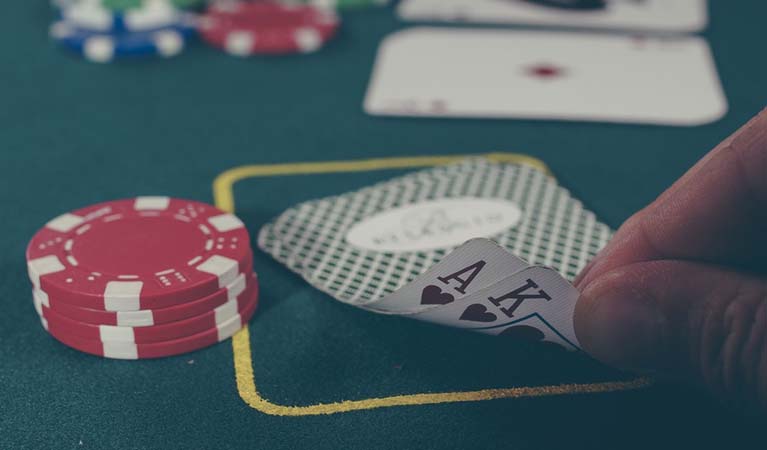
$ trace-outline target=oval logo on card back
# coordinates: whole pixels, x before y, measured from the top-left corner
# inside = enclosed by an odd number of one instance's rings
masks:
[[[351,245],[366,250],[393,252],[421,251],[455,247],[470,239],[478,237],[490,237],[513,227],[521,220],[522,212],[515,203],[502,199],[494,199],[467,197],[443,199],[431,200],[387,210],[365,219],[351,227],[346,237],[347,242]]]

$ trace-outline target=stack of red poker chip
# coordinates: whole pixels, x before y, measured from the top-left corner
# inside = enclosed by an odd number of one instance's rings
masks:
[[[44,328],[57,340],[80,351],[111,358],[128,359],[156,358],[190,352],[227,339],[246,324],[255,311],[258,301],[258,282],[254,272],[248,232],[241,221],[235,216],[203,203],[166,197],[139,197],[94,205],[55,217],[33,236],[27,249],[28,272],[33,285],[33,301]]]
[[[289,4],[268,0],[255,2],[229,0],[211,3],[200,19],[199,33],[206,42],[231,54],[239,56],[247,56],[258,54],[306,53],[316,51],[334,36],[340,23],[339,17],[330,9],[304,4]]]

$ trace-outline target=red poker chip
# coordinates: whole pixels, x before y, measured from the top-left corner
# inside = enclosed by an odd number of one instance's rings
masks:
[[[167,357],[192,352],[215,344],[229,338],[246,325],[253,315],[257,307],[257,293],[254,291],[249,302],[241,312],[223,323],[199,333],[172,340],[148,343],[112,342],[102,342],[98,340],[92,340],[72,334],[55,323],[41,319],[42,324],[53,337],[60,342],[70,347],[83,352],[99,356],[116,359],[146,359]]]
[[[235,299],[252,284],[257,284],[257,278],[255,274],[251,274],[252,268],[249,263],[246,271],[240,274],[232,283],[210,295],[193,301],[155,310],[123,311],[106,311],[75,306],[53,299],[44,292],[36,289],[32,292],[37,302],[56,313],[76,321],[97,325],[105,325],[135,327],[145,327],[178,321],[203,314]]]
[[[330,10],[304,4],[284,4],[273,1],[247,2],[238,1],[213,2],[200,20],[199,32],[202,38],[211,45],[221,48],[233,55],[242,56],[261,54],[305,53],[316,51],[334,36],[340,23],[338,16]]]
[[[84,307],[108,311],[132,311],[162,308],[203,298],[230,284],[238,275],[246,270],[252,257],[248,232],[241,221],[235,216],[203,203],[166,197],[139,197],[93,205],[55,218],[33,236],[27,249],[28,272],[34,286],[58,301]]]
[[[35,306],[40,317],[46,321],[48,327],[52,326],[69,334],[91,340],[97,340],[107,344],[113,342],[121,342],[138,344],[173,340],[201,332],[219,326],[242,312],[249,304],[255,296],[257,302],[257,286],[251,283],[246,290],[234,299],[203,314],[182,320],[148,327],[132,327],[90,324],[76,321],[66,317],[44,306],[35,297]]]

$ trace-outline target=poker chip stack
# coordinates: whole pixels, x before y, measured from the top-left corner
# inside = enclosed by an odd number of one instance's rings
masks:
[[[140,197],[92,205],[54,218],[32,237],[26,252],[29,276],[33,287],[33,301],[43,327],[57,340],[80,351],[109,358],[126,359],[157,358],[191,352],[227,339],[247,324],[258,304],[258,283],[253,267],[249,235],[242,222],[235,216],[204,203],[167,197]]]
[[[130,58],[152,56],[167,58],[180,54],[184,49],[187,42],[196,32],[196,16],[192,13],[181,8],[201,5],[201,0],[53,0],[58,16],[50,28],[50,36],[63,47],[79,54],[89,61],[101,63],[111,62],[119,58]]]
[[[310,4],[263,1],[254,2],[229,0],[211,3],[201,17],[199,28],[201,38],[210,45],[236,56],[249,56],[259,54],[307,53],[316,51],[334,36],[340,24],[340,20],[333,8],[317,6]]]
[[[388,5],[390,0],[203,0],[50,0],[56,10],[56,19],[50,29],[50,37],[61,46],[92,62],[103,63],[138,57],[172,57],[182,52],[191,38],[198,35],[209,45],[235,56],[242,56],[306,53],[317,51],[336,35],[341,21],[336,11]]]

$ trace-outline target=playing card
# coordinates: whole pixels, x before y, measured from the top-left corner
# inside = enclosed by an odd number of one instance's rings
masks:
[[[375,115],[439,117],[514,118],[654,124],[685,126],[700,125],[720,119],[728,109],[708,45],[699,37],[647,37],[580,33],[416,27],[397,32],[386,38],[380,47],[364,103],[365,112]]]
[[[452,176],[492,164],[489,160],[476,158],[463,163],[440,166],[415,172],[370,186],[354,192],[323,199],[309,201],[285,211],[278,217],[261,228],[257,245],[296,272],[303,272],[303,262],[314,262],[306,257],[309,244],[318,237],[317,232],[327,231],[316,225],[332,218],[338,218],[347,211],[349,201],[354,202],[353,196],[359,197],[369,193],[371,197],[379,197],[383,194],[387,199],[381,206],[390,205],[394,202],[407,202],[408,196],[413,194],[422,195],[424,183],[432,184],[435,180],[447,176]],[[296,218],[296,214],[309,211],[311,215],[308,219]],[[361,205],[357,202],[352,206],[359,211]],[[474,237],[467,234],[466,239]]]
[[[263,227],[259,234],[258,246],[304,277],[310,284],[339,300],[378,313],[392,314],[490,334],[515,335],[572,349],[579,347],[572,328],[572,313],[577,293],[563,277],[572,278],[604,246],[612,233],[550,176],[526,165],[496,163],[483,158],[471,158],[460,162],[420,171],[348,193],[298,204]],[[530,267],[530,263],[555,267]]]
[[[552,266],[569,278],[573,278],[608,240],[611,232],[552,178],[534,168],[523,165],[494,163],[482,158],[474,158],[455,164],[422,171],[350,193],[304,203],[288,210],[260,233],[259,246],[277,257],[319,289],[346,303],[363,306],[381,299],[414,280],[467,240],[476,237],[490,237],[513,254],[531,263]],[[419,297],[406,299],[409,305],[418,304]]]
[[[261,227],[257,239],[257,246],[269,254],[282,264],[287,265],[290,253],[289,249],[282,245],[282,241],[279,236],[274,233],[274,222],[269,222]],[[290,268],[297,271],[297,268]]]
[[[397,12],[402,19],[423,21],[427,20],[536,25],[630,30],[637,31],[695,32],[703,30],[708,22],[707,1],[700,0],[606,0],[604,7],[591,9],[566,9],[529,0],[404,0],[399,4]]]
[[[580,350],[578,346],[573,345],[539,315],[534,314],[526,317],[509,325],[495,329],[492,334],[505,337],[510,337],[516,339],[521,339],[551,346],[570,351]]]
[[[524,269],[449,305],[435,307],[407,317],[459,328],[463,328],[490,334],[510,334],[521,332],[526,329],[512,328],[523,326],[534,329],[525,331],[532,337],[536,336],[541,340],[557,344],[571,350],[579,348],[573,325],[574,308],[578,297],[578,291],[555,271],[549,268],[537,266]]]
[[[401,314],[405,312],[415,312],[427,309],[437,305],[445,305],[457,302],[473,293],[529,266],[524,260],[510,253],[493,241],[476,237],[463,244],[411,282],[386,297],[363,305],[368,309],[383,313],[387,312]]]

